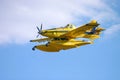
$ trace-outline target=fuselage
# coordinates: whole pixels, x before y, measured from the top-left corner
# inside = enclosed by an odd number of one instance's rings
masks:
[[[43,29],[41,35],[44,36],[51,38],[55,38],[59,37],[64,34],[72,30],[76,29],[76,27],[74,25],[70,24],[68,24],[68,25],[64,27],[56,28],[44,30]],[[102,28],[98,27],[95,31],[95,33],[91,34],[84,33],[79,35],[78,37],[81,36],[79,37],[85,38],[94,39],[99,38],[99,35],[102,30],[105,30]],[[89,30],[88,32],[90,32]]]

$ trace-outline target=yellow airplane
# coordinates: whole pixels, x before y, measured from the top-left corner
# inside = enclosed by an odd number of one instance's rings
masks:
[[[77,28],[74,25],[70,24],[66,25],[65,27],[55,28],[44,30],[42,30],[42,25],[41,23],[41,28],[38,28],[37,26],[38,31],[38,35],[37,38],[40,35],[47,37],[46,38],[31,40],[29,41],[32,42],[42,42],[47,41],[47,43],[45,44],[40,44],[33,47],[32,50],[35,50],[35,48],[43,51],[50,52],[59,52],[61,50],[65,50],[78,47],[89,44],[93,44],[93,41],[98,38],[100,37],[100,35],[101,31],[105,30],[101,27],[98,27],[99,25],[96,20],[92,20],[92,21]],[[80,38],[82,39],[79,39]]]

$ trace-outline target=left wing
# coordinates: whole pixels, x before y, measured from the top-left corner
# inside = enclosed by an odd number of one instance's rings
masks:
[[[51,38],[44,38],[40,39],[30,40],[30,42],[42,42],[51,40]]]
[[[82,37],[86,34],[85,33],[89,31],[89,32],[94,28],[95,28],[99,25],[96,20],[93,20],[89,23],[84,25],[73,30],[68,32],[67,33],[60,36],[61,37],[65,37],[69,39],[73,38]]]

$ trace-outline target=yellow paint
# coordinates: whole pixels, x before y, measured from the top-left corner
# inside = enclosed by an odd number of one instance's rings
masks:
[[[50,43],[46,44],[42,44],[44,45],[38,44],[40,45],[35,46],[35,48],[43,51],[52,52],[57,52],[61,50],[65,50],[78,47],[89,44],[93,44],[93,41],[98,38],[100,38],[100,35],[101,31],[105,30],[101,27],[98,27],[99,24],[98,24],[96,20],[92,20],[90,23],[83,25],[77,28],[74,25],[70,24],[69,24],[64,27],[50,29],[44,30],[41,31],[43,32],[39,33],[43,36],[48,37],[46,38],[39,39],[33,40],[30,41],[33,42],[38,42],[47,41]],[[76,38],[86,38],[90,40],[88,41],[80,40],[76,40]],[[93,31],[94,29],[94,33]]]
[[[43,51],[50,52],[59,52],[61,50],[65,50],[73,48],[79,47],[83,45],[92,44],[92,42],[87,42],[75,40],[71,40],[69,41],[53,41],[49,44],[47,46],[45,45],[37,45],[36,48]]]

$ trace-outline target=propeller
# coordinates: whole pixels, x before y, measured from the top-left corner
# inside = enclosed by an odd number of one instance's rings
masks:
[[[38,38],[41,33],[42,35],[42,23],[40,29],[37,25],[36,27],[38,31],[38,35],[36,37]]]

